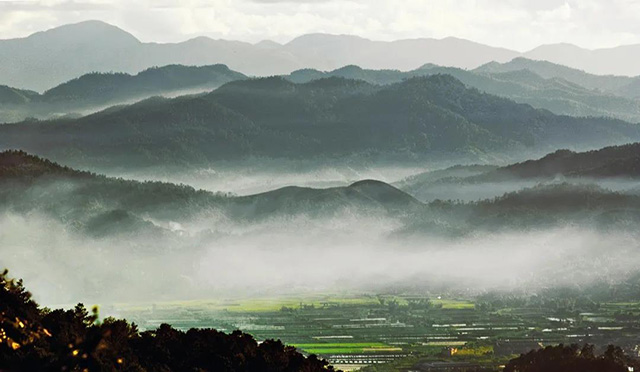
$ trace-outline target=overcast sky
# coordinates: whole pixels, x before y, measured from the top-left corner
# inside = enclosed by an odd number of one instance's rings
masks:
[[[103,20],[127,30],[143,41],[171,42],[184,40],[199,35],[256,42],[265,39],[286,42],[301,34],[317,32],[337,34],[353,34],[376,40],[390,40],[408,38],[453,36],[523,51],[545,43],[567,42],[590,48],[607,47],[640,42],[640,0],[295,0],[35,0],[0,0],[0,39],[26,36],[34,32],[64,24],[93,19]]]

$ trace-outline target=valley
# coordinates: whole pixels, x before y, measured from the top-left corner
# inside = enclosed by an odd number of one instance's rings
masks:
[[[640,93],[639,44],[589,49],[554,43],[517,51],[438,33],[417,37],[409,29],[439,26],[432,22],[407,23],[419,2],[396,3],[362,21],[373,1],[244,1],[230,28],[219,17],[237,2],[141,3],[126,17],[113,17],[118,25],[137,19],[131,33],[104,20],[84,20],[0,42],[0,371],[247,372],[628,372],[640,369]],[[39,27],[33,8],[50,15],[46,24],[68,12],[126,13],[123,3],[0,2],[0,35],[14,27]],[[521,33],[524,25],[546,25],[598,7],[570,2],[549,13],[541,3],[514,13],[482,13],[487,23],[512,17],[512,26],[500,26],[501,41]],[[215,37],[256,32],[249,25],[260,22],[260,38],[298,28],[315,30],[285,41],[239,41]],[[346,31],[393,28],[395,36],[381,39],[324,32],[353,18],[364,24]],[[152,33],[190,35],[164,43],[137,37],[153,18],[142,15],[164,15]],[[441,21],[463,30],[481,3]],[[633,32],[599,35],[592,42],[633,40]],[[325,16],[341,5],[349,9],[333,20]],[[270,16],[243,17],[256,9],[269,9]],[[550,37],[538,31],[527,45]],[[313,18],[296,18],[316,8]],[[295,22],[286,15],[297,8]],[[209,33],[193,34],[206,25]]]
[[[557,344],[590,343],[603,347],[612,343],[623,346],[626,352],[636,355],[638,351],[636,323],[640,318],[639,303],[597,302],[570,289],[563,293],[547,290],[534,297],[485,294],[466,301],[457,297],[445,300],[441,295],[373,294],[314,295],[267,298],[114,305],[103,307],[103,311],[123,317],[146,329],[153,329],[163,323],[172,324],[179,329],[212,328],[229,332],[236,329],[252,334],[258,339],[280,339],[308,354],[317,354],[343,370],[361,369],[365,371],[439,371],[456,366],[471,371],[496,371],[510,359],[529,350]]]

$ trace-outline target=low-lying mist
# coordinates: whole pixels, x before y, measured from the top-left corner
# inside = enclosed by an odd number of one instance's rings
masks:
[[[462,238],[423,237],[404,238],[392,233],[401,226],[395,219],[360,216],[347,211],[331,218],[313,219],[304,217],[272,219],[257,223],[240,223],[204,216],[196,222],[171,223],[173,238],[133,234],[102,238],[87,237],[43,215],[6,213],[0,217],[0,266],[9,268],[13,276],[23,278],[39,302],[45,305],[77,303],[103,303],[200,299],[233,296],[243,297],[337,291],[383,291],[421,288],[426,294],[443,288],[478,293],[488,290],[535,290],[556,286],[581,286],[600,281],[616,282],[637,273],[640,262],[640,240],[634,233],[605,232],[573,227],[561,227],[544,231],[480,233]]]
[[[99,169],[98,172],[109,176],[142,181],[158,181],[179,184],[187,184],[195,188],[216,192],[231,193],[242,196],[264,192],[292,185],[307,187],[322,188],[344,186],[365,179],[373,179],[391,183],[417,173],[423,172],[426,168],[415,166],[399,167],[395,165],[383,166],[368,166],[360,164],[356,165],[315,162],[293,161],[262,159],[244,161],[240,163],[213,165],[209,167],[183,170],[151,167],[146,169]]]

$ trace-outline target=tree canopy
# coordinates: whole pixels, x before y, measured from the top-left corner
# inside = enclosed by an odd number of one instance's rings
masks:
[[[259,343],[250,335],[237,331],[227,334],[211,329],[193,329],[183,332],[163,323],[157,330],[140,332],[135,325],[119,319],[108,318],[98,322],[97,308],[90,312],[81,304],[70,310],[52,310],[39,307],[20,281],[10,279],[5,270],[0,276],[0,370],[16,372],[28,371],[190,371],[295,372],[333,371],[326,361],[320,360],[315,356],[305,357],[293,347],[283,345],[280,341],[270,340]]]

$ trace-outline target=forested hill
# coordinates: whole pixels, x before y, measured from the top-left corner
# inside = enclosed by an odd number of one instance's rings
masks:
[[[382,182],[371,180],[360,181],[348,186],[320,189],[291,186],[260,194],[239,197],[199,190],[183,185],[155,182],[140,182],[111,178],[73,170],[21,152],[0,152],[0,206],[13,213],[48,216],[68,226],[70,230],[95,236],[104,236],[148,233],[170,239],[177,237],[167,226],[176,222],[187,225],[213,221],[210,226],[286,220],[300,217],[312,224],[346,216],[392,219],[398,223],[400,234],[455,234],[460,235],[487,230],[532,229],[570,224],[604,228],[628,229],[640,221],[640,198],[637,193],[614,192],[591,184],[554,183],[526,188],[482,201],[466,203],[433,201],[425,205],[397,188]],[[475,192],[472,183],[467,192]],[[457,185],[451,184],[452,191]],[[477,184],[480,189],[486,186]]]
[[[560,116],[469,88],[449,74],[415,78],[387,86],[379,86],[342,78],[332,78],[297,84],[278,77],[232,82],[205,96],[147,100],[131,106],[117,107],[82,118],[0,126],[0,148],[18,148],[69,164],[125,166],[180,164],[201,165],[217,161],[256,157],[310,159],[352,158],[381,161],[454,158],[479,161],[517,153],[539,153],[559,148],[591,148],[640,140],[640,127],[619,120]]]
[[[122,101],[139,97],[184,90],[207,89],[211,90],[230,81],[246,79],[246,75],[230,70],[226,65],[213,65],[200,67],[177,65],[171,65],[162,67],[151,68],[134,75],[122,73],[97,73],[87,74],[46,91],[40,98],[41,101],[49,103],[76,103],[104,105],[114,101]]]
[[[516,58],[511,61],[506,63],[491,62],[485,65],[479,67],[473,71],[479,73],[502,73],[526,70],[530,71],[546,79],[555,78],[560,78],[578,85],[591,89],[595,89],[637,98],[640,97],[640,91],[628,95],[624,92],[630,93],[628,88],[640,81],[640,77],[634,77],[607,75],[597,75],[588,73],[584,71],[553,63],[546,61],[523,58]]]
[[[420,209],[424,205],[407,194],[383,182],[368,180],[357,182],[349,186],[320,189],[297,187],[288,187],[255,195],[241,197],[195,189],[189,186],[157,182],[141,182],[112,178],[71,169],[21,151],[7,151],[0,154],[0,207],[19,213],[33,213],[44,214],[68,224],[74,229],[95,235],[118,234],[149,230],[161,233],[162,228],[149,222],[151,220],[168,224],[174,221],[187,221],[213,215],[220,219],[239,223],[279,217],[306,216],[311,218],[332,216],[347,211],[362,215],[375,214],[381,216],[405,214]]]
[[[48,160],[37,157],[18,150],[11,150],[0,153],[0,175],[4,180],[13,179],[30,179],[47,175],[76,176],[86,174],[82,172],[76,171],[70,168],[61,166]]]
[[[640,142],[626,145],[614,146],[592,151],[578,153],[567,150],[559,150],[540,159],[515,164],[496,170],[495,173],[526,178],[547,178],[560,175],[568,177],[617,178],[640,178]]]
[[[391,84],[415,77],[439,74],[449,74],[460,80],[466,85],[487,93],[511,99],[517,102],[529,104],[535,107],[549,110],[557,114],[583,117],[588,116],[613,117],[636,123],[640,121],[640,93],[638,89],[640,78],[612,77],[593,75],[566,67],[540,61],[531,61],[523,58],[519,58],[506,64],[491,63],[475,70],[471,70],[427,64],[418,69],[406,72],[395,70],[369,70],[354,66],[348,66],[332,71],[325,72],[309,69],[300,70],[288,75],[287,79],[297,83],[303,83],[327,77],[339,77],[362,80],[374,84]]]
[[[410,78],[440,74],[452,75],[469,87],[551,111],[557,115],[611,117],[636,123],[640,122],[640,94],[638,78],[590,75],[582,71],[550,63],[520,58],[505,64],[492,63],[475,70],[471,70],[427,64],[417,69],[405,72],[396,70],[371,70],[352,65],[326,72],[310,69],[299,70],[283,77],[297,84],[334,77],[364,81],[376,85],[385,85],[399,83]],[[4,86],[0,86],[0,122],[17,122],[29,117],[44,119],[70,114],[85,114],[107,106],[139,100],[156,95],[177,95],[210,91],[227,82],[247,79],[246,75],[230,70],[226,65],[193,66],[170,65],[151,68],[134,75],[123,73],[90,73],[71,80],[50,89],[43,94]]]
[[[36,92],[25,90],[18,89],[2,85],[0,85],[0,105],[20,105],[25,104],[29,102],[34,98],[38,97],[40,95]]]
[[[400,188],[423,201],[446,198],[456,199],[460,197],[468,201],[495,197],[527,187],[532,187],[540,183],[570,182],[579,184],[594,183],[602,185],[604,188],[627,192],[638,188],[637,182],[640,178],[640,142],[625,145],[605,147],[601,149],[583,152],[576,152],[564,149],[555,151],[542,157],[501,167],[493,166],[458,166],[445,169],[420,173],[395,184]],[[465,194],[460,190],[466,190]]]
[[[46,119],[67,114],[85,113],[103,109],[111,105],[129,103],[159,95],[174,96],[207,92],[231,81],[247,79],[245,75],[231,70],[225,65],[194,66],[171,65],[151,68],[134,75],[123,73],[92,73],[81,76],[52,88],[42,94],[8,87],[0,86],[0,122],[15,122],[28,118]]]

